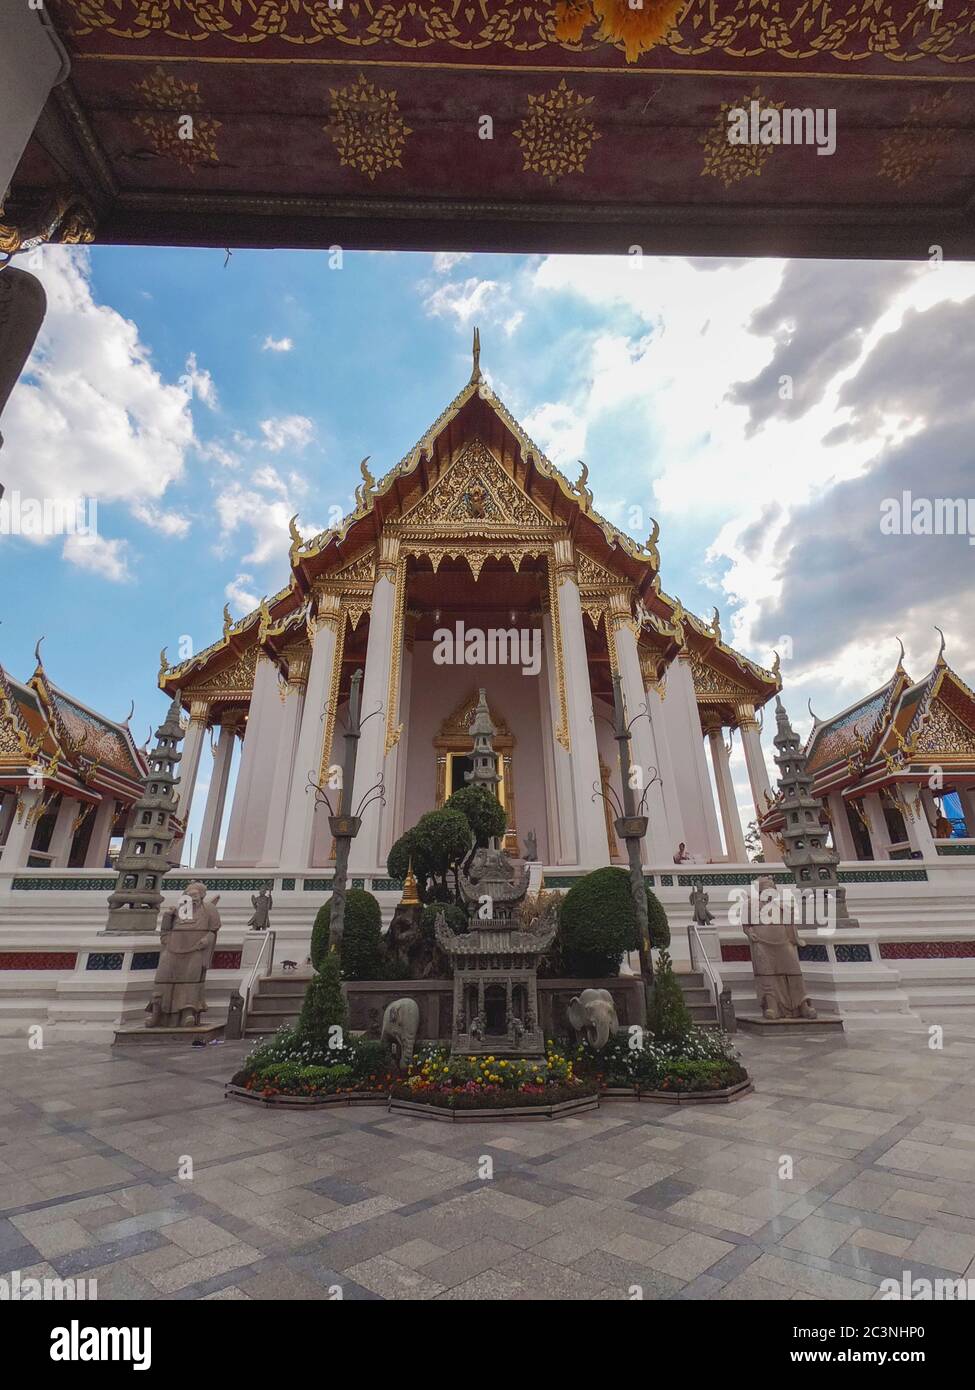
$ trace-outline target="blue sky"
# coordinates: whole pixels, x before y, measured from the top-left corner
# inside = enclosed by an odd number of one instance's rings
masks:
[[[0,662],[21,680],[30,675],[38,636],[51,678],[90,705],[120,719],[134,698],[137,741],[164,711],[154,680],[161,646],[175,659],[187,638],[197,650],[219,637],[223,604],[238,617],[287,581],[287,517],[297,511],[306,534],[350,509],[363,455],[377,477],[401,458],[469,377],[472,326],[479,324],[487,378],[540,446],[574,479],[584,457],[597,508],[642,540],[658,517],[664,588],[702,615],[719,606],[725,637],[765,665],[780,636],[792,641],[783,669],[797,725],[808,725],[807,697],[821,716],[838,710],[885,679],[896,659],[895,633],[908,645],[908,669],[923,675],[937,650],[934,621],[949,632],[949,659],[971,679],[974,648],[969,633],[971,551],[964,538],[888,538],[879,546],[876,513],[880,498],[912,478],[917,492],[959,496],[971,467],[965,381],[972,348],[970,330],[948,365],[934,361],[924,341],[955,341],[975,298],[975,267],[846,263],[428,255],[345,253],[336,269],[325,252],[261,252],[204,250],[98,247],[88,251],[45,247],[31,262],[47,288],[50,309],[34,358],[4,413],[0,474],[11,496],[82,495],[98,498],[98,541],[0,536]]]

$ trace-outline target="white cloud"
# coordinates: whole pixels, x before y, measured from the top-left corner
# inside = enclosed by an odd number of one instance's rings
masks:
[[[260,422],[260,427],[266,447],[273,452],[281,452],[287,445],[300,452],[314,437],[314,425],[308,417],[299,415],[291,415],[282,417],[273,417]]]
[[[224,596],[237,612],[240,617],[256,609],[261,597],[250,587],[253,583],[253,576],[248,573],[240,573],[225,586]]]
[[[96,574],[113,582],[124,582],[132,578],[128,565],[128,542],[120,539],[109,539],[96,535],[71,534],[65,538],[62,554],[69,561],[80,568]]]
[[[191,524],[189,519],[178,513],[164,510],[151,503],[140,502],[133,505],[131,510],[134,517],[166,537],[183,537],[189,532]]]
[[[217,409],[217,394],[215,384],[209,371],[198,366],[195,353],[190,353],[186,362],[184,374],[180,379],[180,384],[185,387],[187,394],[200,400],[212,410]]]
[[[471,277],[461,282],[449,282],[432,289],[424,301],[424,307],[431,316],[453,315],[462,325],[470,324],[476,316],[484,320],[500,301],[506,299],[508,290],[492,280],[481,280],[475,277]]]
[[[471,253],[463,252],[438,252],[433,254],[433,271],[438,274],[448,274],[457,265],[471,258]]]
[[[290,352],[293,348],[293,340],[289,337],[284,337],[279,339],[275,339],[267,334],[262,345],[262,351],[270,351],[278,353],[283,353]]]

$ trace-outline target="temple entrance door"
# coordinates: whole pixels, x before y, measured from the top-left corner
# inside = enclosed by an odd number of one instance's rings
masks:
[[[448,795],[462,789],[468,785],[465,774],[473,771],[473,759],[465,755],[455,754],[450,761],[451,784]]]
[[[491,985],[486,988],[484,995],[485,1017],[485,1032],[489,1035],[500,1036],[505,1034],[507,1025],[506,1012],[506,992],[503,985]]]

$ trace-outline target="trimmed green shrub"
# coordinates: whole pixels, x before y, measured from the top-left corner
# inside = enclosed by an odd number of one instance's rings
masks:
[[[656,950],[668,950],[671,943],[671,935],[667,915],[663,905],[648,887],[646,891],[647,901],[649,934],[652,948]]]
[[[694,1023],[686,1004],[680,984],[673,970],[669,952],[661,950],[655,963],[653,985],[648,1002],[648,1028],[656,1042],[680,1042],[694,1029]]]
[[[447,879],[470,849],[473,837],[469,821],[459,810],[444,808],[426,814],[392,846],[387,857],[387,872],[394,879],[404,880],[410,861],[418,883],[420,896],[423,901],[451,901],[455,895],[455,887]]]
[[[337,953],[326,953],[316,974],[307,987],[297,1029],[298,1039],[308,1039],[320,1047],[327,1047],[332,1037],[330,1030],[337,1027],[345,1031],[348,1025],[348,1014],[345,1000],[341,987],[339,960]]]
[[[331,905],[331,897],[318,909],[312,931],[310,953],[313,968],[317,971],[328,953]]]
[[[507,824],[506,812],[496,797],[482,785],[469,785],[453,793],[446,801],[444,809],[459,811],[467,819],[476,843],[480,846],[486,846],[491,838],[500,838],[504,835]]]
[[[430,903],[422,909],[420,920],[421,931],[425,936],[429,935],[431,939],[435,939],[436,919],[439,914],[443,913],[448,927],[457,934],[469,931],[470,927],[470,920],[464,909],[456,903]]]
[[[381,926],[381,909],[377,899],[363,888],[349,888],[346,897],[340,958],[342,978],[349,980],[371,980],[385,978],[384,969],[385,954]],[[318,911],[312,931],[311,956],[313,967],[318,970],[328,950],[331,911],[333,898],[329,898]]]
[[[568,892],[561,906],[560,933],[562,963],[567,975],[574,978],[599,978],[617,975],[624,952],[637,949],[636,913],[632,897],[629,874],[619,867],[606,867],[594,871],[579,879]]]

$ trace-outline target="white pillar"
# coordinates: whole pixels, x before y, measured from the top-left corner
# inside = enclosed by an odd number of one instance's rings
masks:
[[[208,705],[206,701],[192,701],[189,726],[181,749],[182,755],[179,765],[179,780],[177,788],[177,814],[183,822],[184,826],[188,824],[197,778],[200,760],[205,738],[208,714]]]
[[[577,833],[577,861],[582,867],[593,868],[606,865],[609,859],[603,802],[597,794],[602,787],[582,611],[572,544],[567,538],[556,540],[555,547],[557,619],[560,626],[572,775],[574,813]]]
[[[0,810],[0,848],[4,844],[16,812],[17,800],[17,793],[15,789],[9,789],[0,796],[1,805]]]
[[[257,660],[254,682],[249,703],[240,760],[222,859],[229,864],[254,866],[262,852],[265,840],[268,790],[274,773],[282,711],[277,666],[262,653]]]
[[[227,788],[236,733],[236,715],[222,719],[219,737],[215,753],[195,864],[197,868],[213,867],[216,863]]]
[[[923,859],[937,859],[937,852],[932,831],[925,808],[920,788],[916,783],[897,783],[897,794],[913,814],[904,815],[904,819],[911,850],[919,853]]]
[[[646,696],[657,759],[657,764],[662,783],[662,790],[668,834],[669,851],[664,862],[671,865],[680,844],[686,842],[685,830],[666,719],[663,707],[665,686],[645,685]]]
[[[84,863],[85,868],[104,868],[116,814],[116,800],[114,796],[104,793],[104,799],[94,812],[94,817]]]
[[[340,660],[345,616],[338,594],[324,593],[319,597],[317,617],[313,621],[312,652],[294,759],[294,766],[284,825],[280,861],[282,867],[300,871],[310,866],[316,806],[315,796],[308,788],[309,777],[315,781],[320,778],[327,710],[335,661]],[[334,762],[334,748],[331,753]]]
[[[0,20],[0,89],[4,94],[4,118],[0,126],[0,205],[52,88],[68,74],[68,62],[54,37],[51,25],[42,19],[42,11],[31,7],[25,3],[5,5]]]
[[[761,819],[767,812],[766,792],[771,799],[771,788],[761,742],[760,730],[754,713],[754,707],[748,703],[738,707],[738,718],[746,764],[757,820]],[[761,838],[766,862],[782,862],[782,854],[772,837],[763,834]]]
[[[879,793],[873,792],[865,795],[861,800],[870,838],[873,860],[888,860],[891,842],[888,825]]]
[[[724,741],[724,731],[719,719],[715,716],[706,725],[728,859],[733,863],[748,863],[748,857],[731,774],[729,753]]]
[[[36,827],[36,821],[29,819],[31,813],[37,806],[43,795],[41,790],[25,790],[19,794],[19,819],[16,812],[8,830],[6,839],[0,859],[0,869],[9,870],[21,868],[26,866]]]
[[[263,847],[257,861],[259,866],[275,867],[282,863],[281,854],[285,822],[290,798],[294,789],[295,760],[305,699],[308,664],[307,659],[299,666],[299,658],[289,662],[289,688],[285,698],[283,717],[278,737],[275,764],[266,799],[266,829]]]
[[[858,857],[852,830],[850,824],[845,800],[840,792],[835,791],[830,793],[826,799],[830,814],[834,849],[842,861],[855,861]]]
[[[966,838],[975,838],[975,787],[964,787],[959,789],[959,796],[966,825]]]
[[[672,742],[671,755],[681,804],[684,834],[682,838],[689,854],[699,861],[721,862],[723,855],[713,795],[705,757],[701,721],[694,685],[689,653],[685,651],[667,668],[665,713]],[[674,844],[669,857],[673,862]]]
[[[650,719],[641,713],[647,703],[637,645],[635,626],[629,612],[629,597],[621,591],[611,594],[605,618],[607,625],[607,640],[615,643],[615,654],[620,676],[627,720],[631,728],[631,764],[640,766],[643,780],[635,790],[635,801],[638,807],[651,775],[656,779],[650,784],[642,810],[649,820],[646,836],[642,844],[643,862],[658,866],[672,865],[673,855],[661,781],[658,751]]]
[[[404,635],[400,684],[400,702],[398,722],[402,723],[404,732],[397,746],[396,775],[396,792],[392,818],[387,818],[387,832],[384,838],[384,857],[392,845],[405,831],[405,807],[407,786],[409,774],[408,745],[412,696],[413,630],[417,614],[407,614],[408,631]]]
[[[67,868],[75,830],[75,821],[83,806],[77,799],[62,794],[49,845],[50,868]]]
[[[541,727],[542,735],[551,757],[551,784],[548,789],[551,802],[548,820],[548,857],[556,865],[572,865],[579,862],[576,835],[576,809],[572,781],[572,755],[569,751],[569,729],[561,730],[562,702],[559,693],[558,661],[555,650],[555,633],[552,629],[552,613],[543,613],[541,622],[542,659],[546,665],[539,695],[543,710]]]
[[[349,873],[373,872],[386,866],[383,851],[383,824],[386,816],[392,816],[395,793],[396,745],[398,741],[398,700],[394,709],[389,708],[390,679],[395,641],[396,587],[399,542],[396,537],[383,536],[371,606],[361,707],[362,732],[359,741],[352,799],[345,808],[351,812],[359,809],[371,788],[384,778],[384,794],[389,804],[384,809],[376,797],[364,808],[359,833],[352,841],[349,859]]]

